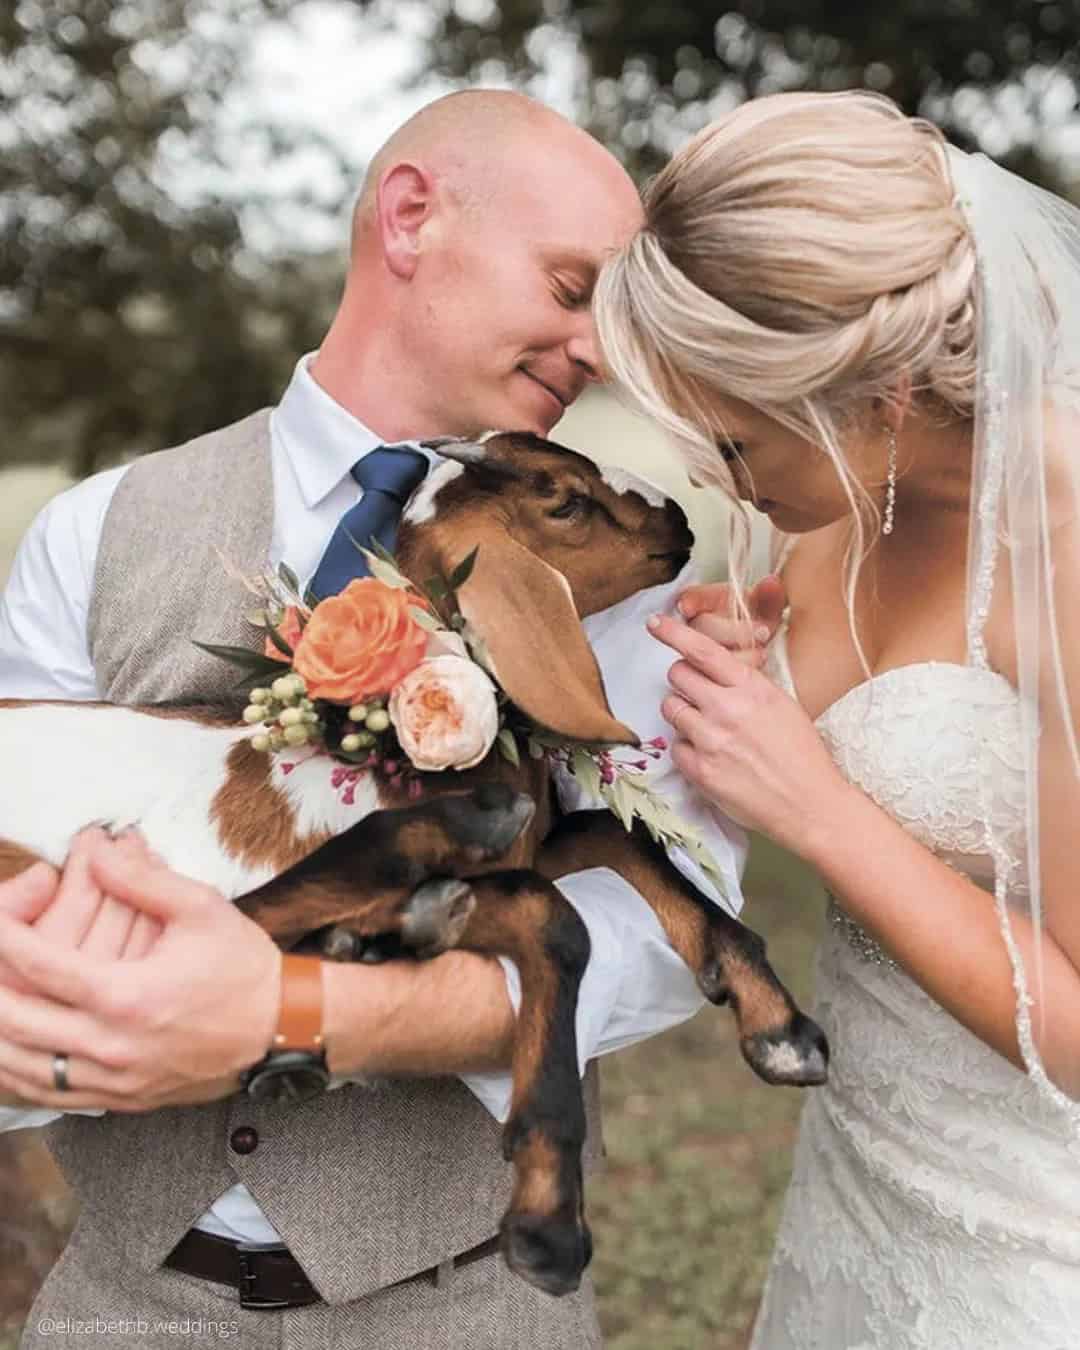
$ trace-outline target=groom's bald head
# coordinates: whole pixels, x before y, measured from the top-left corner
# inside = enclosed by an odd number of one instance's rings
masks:
[[[603,260],[639,228],[643,215],[636,188],[618,161],[594,138],[542,104],[514,92],[476,90],[440,98],[412,117],[383,145],[369,168],[354,215],[351,264],[341,305],[311,372],[334,397],[389,439],[418,435],[467,434],[494,428],[548,432],[599,369],[590,306],[593,283]]]
[[[555,191],[576,190],[580,183],[606,195],[616,208],[635,215],[640,211],[636,189],[623,168],[597,140],[550,108],[520,93],[501,90],[469,90],[447,95],[425,106],[389,137],[369,165],[357,203],[354,219],[354,239],[374,222],[379,186],[384,174],[396,164],[413,163],[431,173],[460,207],[480,209],[494,204],[523,175],[548,177]]]

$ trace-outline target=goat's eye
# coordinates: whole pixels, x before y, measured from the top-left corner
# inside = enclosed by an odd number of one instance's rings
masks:
[[[548,512],[549,517],[557,519],[570,519],[583,514],[587,512],[591,504],[591,498],[584,494],[578,493],[571,493],[569,497],[562,503]]]

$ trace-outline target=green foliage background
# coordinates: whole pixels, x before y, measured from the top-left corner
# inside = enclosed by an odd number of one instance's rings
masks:
[[[285,0],[9,0],[0,7],[0,465],[62,459],[79,475],[117,458],[174,443],[276,400],[296,355],[316,346],[336,297],[344,256],[258,252],[246,239],[240,222],[267,191],[249,186],[240,200],[223,167],[214,123],[256,26],[272,18],[288,24],[305,8]],[[417,50],[416,78],[488,83],[510,80],[542,92],[556,67],[576,115],[642,176],[708,118],[748,97],[778,89],[869,85],[893,95],[908,111],[930,113],[960,141],[983,146],[1053,186],[1069,190],[1074,172],[1055,158],[1047,129],[1075,110],[1080,10],[1074,0],[892,0],[887,7],[833,0],[457,0],[326,0],[325,6],[354,14],[373,33],[392,28],[411,33]],[[318,147],[341,165],[341,240],[355,166],[323,136]],[[257,127],[275,161],[303,148],[291,134]],[[194,165],[207,183],[199,193],[177,190]],[[356,55],[358,85],[365,77],[363,42]]]

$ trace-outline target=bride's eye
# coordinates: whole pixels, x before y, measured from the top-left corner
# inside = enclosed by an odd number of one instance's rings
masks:
[[[742,442],[721,437],[717,442],[717,447],[724,461],[729,464],[745,457],[745,449]]]

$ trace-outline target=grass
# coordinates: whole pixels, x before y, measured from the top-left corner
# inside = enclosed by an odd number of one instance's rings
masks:
[[[608,1350],[737,1350],[747,1345],[787,1180],[802,1092],[763,1085],[740,1058],[729,1012],[708,1008],[681,1028],[605,1060],[602,1074],[608,1166],[590,1186],[589,1210],[596,1246],[594,1272]],[[747,878],[747,921],[768,940],[771,963],[804,1009],[809,1005],[812,982],[811,961],[823,910],[821,888],[804,868],[763,841],[756,841]]]
[[[3,585],[19,539],[35,513],[51,496],[70,485],[72,478],[63,470],[56,467],[27,467],[0,471],[0,588]]]

